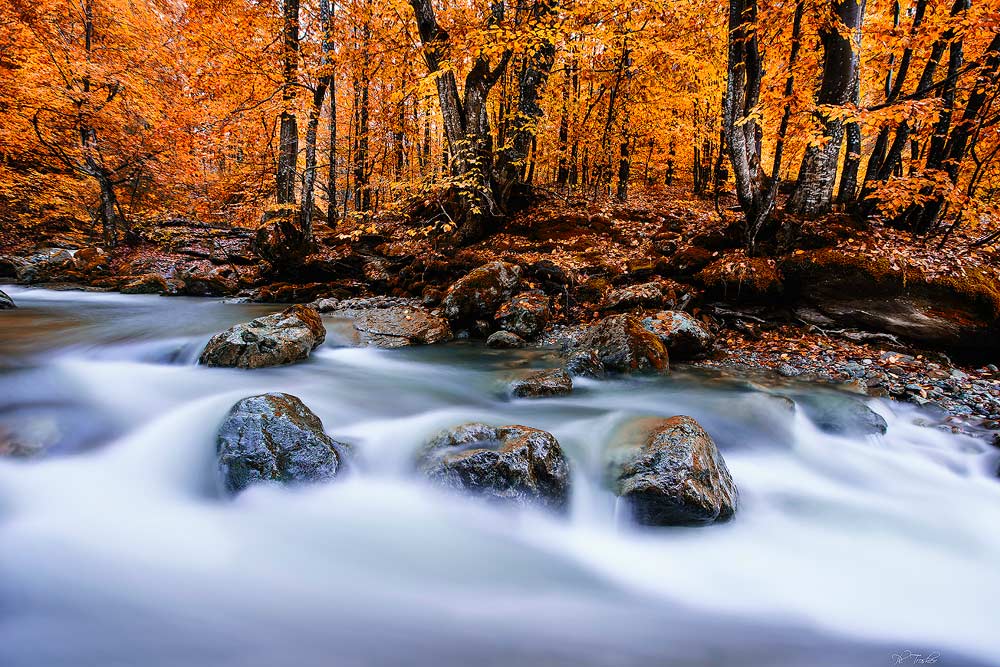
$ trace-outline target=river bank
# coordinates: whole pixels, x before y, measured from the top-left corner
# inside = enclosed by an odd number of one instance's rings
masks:
[[[455,283],[478,267],[498,260],[519,268],[517,294],[538,293],[548,303],[544,326],[528,335],[526,344],[554,344],[560,330],[586,327],[616,313],[648,318],[664,312],[686,312],[711,334],[713,343],[698,359],[676,358],[709,368],[740,367],[849,385],[856,391],[937,408],[951,416],[955,428],[982,434],[1000,421],[1000,377],[997,373],[1000,303],[994,257],[985,251],[957,257],[946,248],[935,250],[910,245],[887,229],[868,230],[864,245],[854,239],[850,221],[838,218],[798,229],[793,251],[776,248],[770,257],[748,258],[738,250],[738,233],[703,205],[673,198],[641,208],[599,207],[552,201],[520,215],[503,232],[470,247],[453,249],[418,233],[409,221],[389,218],[365,225],[345,221],[338,229],[318,228],[316,250],[297,266],[279,272],[252,253],[252,230],[213,227],[180,220],[151,229],[140,245],[105,251],[77,233],[15,244],[0,259],[0,277],[26,284],[152,294],[224,297],[259,303],[299,303],[374,297],[408,299],[435,310]],[[456,333],[485,339],[499,328],[492,312],[475,321],[453,323]]]

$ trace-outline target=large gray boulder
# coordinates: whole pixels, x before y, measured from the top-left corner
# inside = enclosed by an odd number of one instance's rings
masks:
[[[694,419],[683,415],[666,419],[656,418],[641,419],[627,425],[610,451],[608,471],[612,489],[626,505],[635,521],[644,525],[702,525],[731,518],[736,510],[738,493],[724,460],[712,439]]]
[[[497,311],[503,303],[511,298],[520,282],[521,269],[516,265],[504,262],[495,261],[475,269],[451,285],[442,302],[442,307],[446,317],[455,322],[469,322],[479,319],[492,320]]]
[[[669,372],[669,360],[667,350],[658,338],[643,327],[641,322],[634,316],[623,314],[608,317],[595,324],[580,337],[577,347],[580,351],[592,350],[598,357],[604,369],[611,372],[628,373],[639,371],[652,371],[664,373]]]
[[[658,337],[667,349],[671,358],[676,360],[697,358],[705,355],[711,351],[714,341],[714,336],[702,323],[683,311],[668,310],[659,312],[642,320],[643,327]]]
[[[282,393],[270,393],[242,399],[231,408],[220,428],[217,440],[218,463],[223,485],[227,493],[234,494],[253,484],[270,482],[275,483],[301,483],[326,481],[336,475],[342,464],[340,452],[344,451],[344,446],[330,438],[324,431],[321,420],[295,396]]]
[[[301,305],[295,305],[281,312],[255,319],[245,324],[240,324],[214,336],[209,342],[200,356],[199,363],[209,366],[255,368],[293,363],[304,359],[325,340],[326,332],[319,314],[312,308]]]
[[[396,348],[412,345],[423,345],[451,341],[453,336],[449,322],[436,310],[429,310],[416,300],[385,297],[340,300],[324,299],[316,303],[319,311],[332,317],[350,320],[357,344],[385,348]]]
[[[569,467],[558,441],[548,432],[518,425],[496,427],[481,423],[470,423],[446,430],[434,437],[418,454],[417,469],[434,482],[447,488],[463,490],[493,500],[522,505],[539,505],[559,511],[566,510],[569,500]]]
[[[509,301],[503,304],[496,313],[495,319],[500,329],[517,335],[524,339],[530,339],[536,337],[548,323],[551,318],[550,300],[547,295],[539,291],[532,291],[519,294]]]
[[[11,297],[10,297],[4,292],[0,289],[0,310],[12,309],[16,308],[16,305]]]

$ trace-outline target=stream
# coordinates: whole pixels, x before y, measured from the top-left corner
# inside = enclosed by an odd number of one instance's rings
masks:
[[[43,458],[0,457],[0,665],[284,667],[395,665],[461,666],[890,665],[929,660],[946,665],[1000,665],[1000,449],[935,427],[940,417],[907,404],[864,400],[889,423],[885,436],[829,434],[779,396],[825,401],[833,390],[807,384],[676,368],[671,376],[578,382],[570,397],[509,400],[504,385],[518,372],[557,364],[554,350],[494,351],[472,342],[391,351],[342,346],[346,323],[327,320],[328,340],[300,365],[249,371],[198,367],[196,357],[212,333],[278,308],[199,299],[3,287],[20,308],[0,313],[0,431],[45,448]],[[733,521],[701,528],[641,528],[627,524],[603,483],[604,453],[617,428],[639,415],[694,416],[715,439],[740,491],[740,506]],[[469,421],[526,425],[553,432],[570,460],[573,490],[569,516],[492,505],[433,488],[413,473],[414,452],[437,430]],[[293,393],[321,417],[328,434],[353,446],[349,473],[328,484],[298,487],[254,487],[231,500],[220,495],[215,463],[215,433],[230,407],[242,397],[273,391]]]

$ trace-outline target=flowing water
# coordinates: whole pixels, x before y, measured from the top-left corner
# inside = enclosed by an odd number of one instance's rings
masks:
[[[510,401],[503,383],[521,370],[553,364],[552,352],[495,352],[470,343],[392,351],[337,346],[341,323],[327,322],[331,335],[309,360],[296,366],[248,371],[197,367],[194,360],[211,333],[274,308],[201,300],[4,288],[22,308],[0,313],[0,430],[49,449],[45,458],[0,460],[0,665],[144,666],[559,665],[913,665],[919,653],[945,665],[1000,665],[1000,481],[995,476],[997,451],[982,442],[926,425],[935,418],[898,403],[869,403],[890,424],[886,436],[847,437],[826,434],[774,394],[821,396],[822,389],[679,371],[668,377],[580,383],[571,397]],[[603,452],[616,429],[632,417],[685,414],[698,418],[720,446],[742,496],[735,521],[703,528],[638,529],[623,521],[602,482]],[[569,517],[498,507],[432,489],[412,474],[413,453],[437,429],[472,420],[538,427],[555,433],[571,461],[574,491]],[[269,391],[295,393],[320,416],[329,434],[352,445],[357,456],[348,475],[324,486],[253,489],[231,500],[220,497],[214,464],[215,433],[229,407],[241,397]]]

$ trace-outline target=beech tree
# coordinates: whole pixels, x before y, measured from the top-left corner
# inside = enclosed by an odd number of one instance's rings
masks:
[[[821,136],[807,146],[799,171],[797,186],[788,204],[789,211],[805,215],[819,215],[829,211],[832,204],[834,187],[838,172],[839,158],[844,136],[844,119],[834,107],[842,107],[850,101],[858,73],[859,59],[852,36],[860,30],[867,0],[838,0],[830,4],[829,12],[820,29],[820,37],[823,48],[823,61],[821,81],[816,100],[818,120],[822,127]]]

